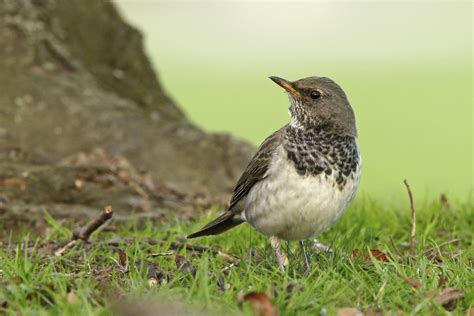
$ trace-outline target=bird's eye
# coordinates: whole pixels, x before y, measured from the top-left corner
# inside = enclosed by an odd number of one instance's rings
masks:
[[[313,99],[317,99],[321,97],[321,95],[320,91],[316,90],[314,90],[310,92],[310,97]]]

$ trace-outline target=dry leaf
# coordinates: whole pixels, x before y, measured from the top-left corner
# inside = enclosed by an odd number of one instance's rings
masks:
[[[125,268],[127,265],[127,258],[126,254],[123,249],[118,248],[117,250],[119,258],[119,263],[122,268]]]
[[[244,302],[248,302],[251,306],[253,310],[257,315],[262,316],[278,316],[279,312],[277,308],[273,306],[271,300],[266,293],[259,292],[251,292],[246,294],[239,298],[239,306]]]
[[[356,308],[341,308],[336,311],[336,316],[363,316],[363,313],[359,310]]]
[[[371,256],[375,258],[378,261],[385,262],[389,262],[390,260],[389,256],[385,253],[381,251],[378,249],[370,249],[370,251],[365,251],[364,254],[364,260],[369,261],[371,260]],[[352,258],[353,260],[360,256],[360,250],[357,248],[353,250],[352,254]]]

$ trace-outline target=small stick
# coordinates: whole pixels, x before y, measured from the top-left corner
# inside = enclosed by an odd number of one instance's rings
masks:
[[[113,210],[111,206],[106,206],[104,210],[99,217],[96,218],[84,227],[79,228],[74,230],[72,239],[75,240],[80,239],[87,242],[91,234],[110,219],[112,218],[113,214]]]
[[[71,240],[64,246],[55,252],[55,256],[61,256],[68,250],[74,246],[78,243],[78,240],[76,239],[72,239],[74,240]]]
[[[232,263],[229,265],[221,269],[221,272],[224,273],[228,271],[235,266],[236,266],[236,265],[235,261],[234,263]]]
[[[416,211],[414,205],[412,192],[407,180],[406,179],[403,181],[407,189],[409,197],[411,210],[412,214],[412,226],[410,238],[410,255],[414,257],[415,252],[415,248],[416,228]]]
[[[156,253],[152,253],[147,256],[149,257],[166,257],[170,256],[175,255],[175,252],[173,251],[167,251],[169,252]]]
[[[74,230],[73,235],[70,241],[64,246],[55,252],[55,256],[61,256],[67,251],[74,246],[81,240],[87,242],[91,234],[110,219],[113,215],[113,211],[111,206],[107,206],[101,214],[87,225],[85,227],[81,227]]]

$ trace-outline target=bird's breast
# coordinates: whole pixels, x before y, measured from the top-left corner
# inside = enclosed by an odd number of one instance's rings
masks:
[[[330,172],[320,172],[316,174],[302,174],[288,155],[288,151],[281,145],[275,152],[264,180],[256,184],[250,191],[245,202],[245,217],[248,222],[263,234],[270,236],[275,236],[287,240],[302,240],[319,234],[334,224],[353,198],[359,183],[360,167],[360,162],[355,171],[348,176],[344,176],[344,184],[338,179],[342,171],[334,170]]]

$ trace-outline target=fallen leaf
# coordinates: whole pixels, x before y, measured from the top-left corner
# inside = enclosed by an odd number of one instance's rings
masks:
[[[389,256],[385,253],[378,249],[370,249],[370,251],[368,251],[368,250],[364,252],[364,260],[369,261],[371,260],[371,256],[375,258],[377,261],[386,262],[390,262],[390,260]],[[359,257],[361,251],[357,248],[353,250],[352,254],[352,258],[353,260]]]
[[[260,292],[251,292],[240,296],[238,302],[240,307],[244,302],[248,302],[251,306],[253,310],[257,315],[262,316],[278,316],[279,312],[277,308],[274,307],[270,299],[267,294]]]
[[[126,253],[122,249],[118,248],[117,250],[119,258],[119,265],[123,268],[124,268],[128,265]]]
[[[359,310],[356,308],[351,308],[347,307],[349,308],[341,308],[336,311],[336,316],[363,316],[363,313]]]

